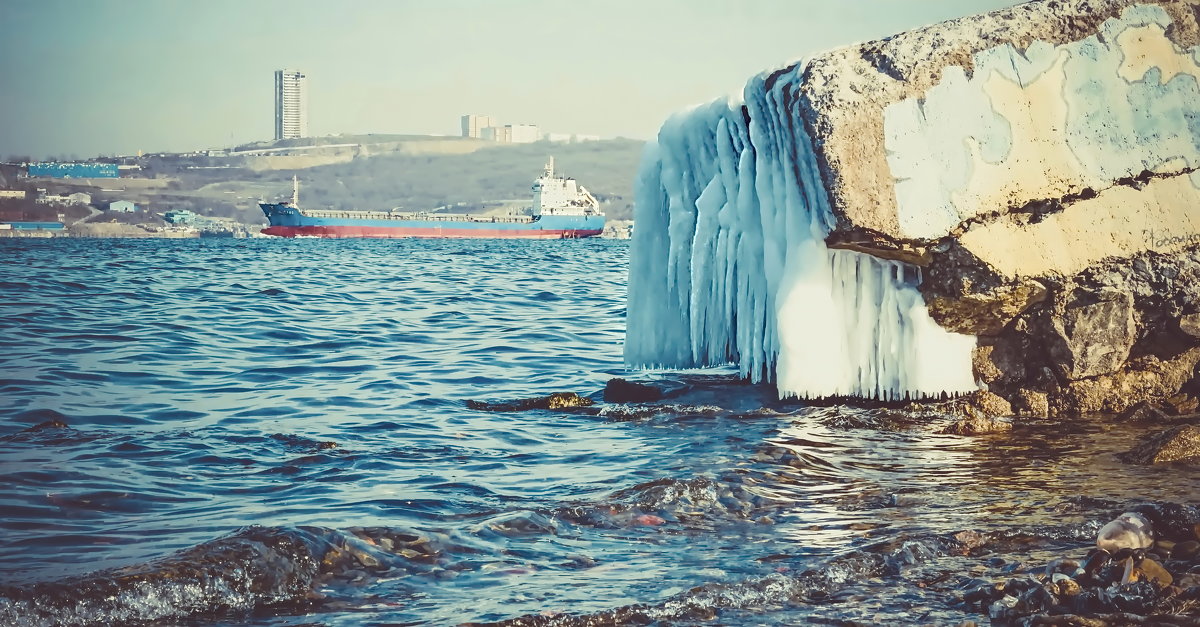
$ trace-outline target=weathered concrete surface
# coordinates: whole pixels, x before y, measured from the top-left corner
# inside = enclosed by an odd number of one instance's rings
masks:
[[[681,367],[736,363],[745,377],[775,380],[782,395],[893,398],[985,391],[1022,417],[1120,411],[1147,400],[1176,415],[1200,404],[1200,0],[1043,0],[835,50],[749,80],[741,96],[693,108],[667,121],[639,174],[625,358],[634,365]]]
[[[1165,253],[1183,251],[1200,243],[1200,184],[1200,170],[1187,175],[1152,180],[1141,189],[1117,184],[1097,197],[1076,202],[1067,210],[1046,216],[1038,223],[1029,223],[1021,216],[1008,217],[970,228],[958,238],[964,247],[978,255],[979,259],[1006,277],[1015,278],[1046,274],[1073,275],[1106,258],[1127,257],[1149,249]],[[1196,130],[1200,134],[1200,118]]]
[[[810,61],[800,93],[801,116],[809,131],[836,223],[828,244],[926,266],[922,291],[933,319],[955,332],[980,336],[973,365],[977,379],[1023,415],[1119,412],[1142,400],[1191,407],[1200,391],[1196,370],[1200,354],[1200,218],[1200,0],[1052,1],[1028,3],[988,15],[970,17],[827,53]]]
[[[1032,2],[987,15],[965,18],[830,52],[810,60],[800,96],[803,115],[813,138],[832,207],[842,229],[867,229],[893,240],[933,240],[1041,203],[1094,200],[1077,212],[1121,209],[1129,195],[1100,200],[1145,171],[1167,177],[1186,176],[1200,166],[1200,87],[1200,56],[1197,0],[1133,1]],[[1138,235],[1151,228],[1156,239],[1197,239],[1200,227],[1193,219],[1157,225],[1157,216],[1129,225]],[[1161,194],[1200,199],[1195,180],[1178,183]],[[1055,230],[1042,228],[1038,240],[1054,244]]]

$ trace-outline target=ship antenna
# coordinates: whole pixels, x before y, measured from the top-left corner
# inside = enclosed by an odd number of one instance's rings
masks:
[[[298,199],[299,191],[298,178],[295,174],[293,177],[293,188],[292,205],[297,208],[299,204]]]
[[[548,178],[553,178],[554,174],[554,157],[550,156],[548,162],[546,166],[546,174]]]

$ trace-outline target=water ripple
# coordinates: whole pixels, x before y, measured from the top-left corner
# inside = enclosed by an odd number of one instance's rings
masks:
[[[656,378],[667,398],[650,404],[602,403],[608,378],[632,375],[621,366],[627,246],[619,242],[0,239],[0,599],[0,624],[438,624],[509,621],[513,624],[912,622],[947,624],[979,619],[944,601],[972,565],[952,538],[965,529],[992,539],[1009,564],[1084,545],[1111,504],[1131,499],[1194,500],[1195,473],[1150,471],[1121,465],[1113,456],[1139,435],[1135,428],[1094,423],[1022,427],[1001,439],[939,435],[936,416],[779,402],[770,386],[748,385],[723,370]],[[470,408],[466,400],[525,398],[570,390],[598,402],[574,411],[493,412]]]

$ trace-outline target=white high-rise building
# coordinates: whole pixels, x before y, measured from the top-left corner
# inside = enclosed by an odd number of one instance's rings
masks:
[[[541,133],[538,126],[529,124],[514,124],[505,126],[510,129],[509,134],[511,143],[532,143],[541,140]]]
[[[470,114],[461,116],[462,137],[475,138],[483,138],[483,129],[496,126],[495,118],[489,115],[484,115]]]
[[[304,137],[308,135],[307,98],[307,80],[305,75],[298,71],[285,69],[275,71],[275,140]]]

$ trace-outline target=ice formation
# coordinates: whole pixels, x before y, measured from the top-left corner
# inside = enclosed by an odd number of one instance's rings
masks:
[[[636,184],[635,230],[631,254],[625,357],[630,366],[690,368],[733,363],[752,381],[774,380],[782,397],[851,396],[889,400],[975,391],[971,357],[976,338],[947,332],[930,319],[919,290],[920,268],[851,251],[828,249],[824,241],[834,222],[807,132],[799,115],[798,93],[802,64],[750,79],[740,99],[729,97],[673,115],[646,149]]]

